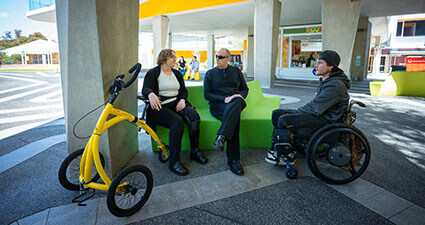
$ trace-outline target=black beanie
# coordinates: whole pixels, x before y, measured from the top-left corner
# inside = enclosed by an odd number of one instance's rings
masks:
[[[323,59],[327,64],[329,66],[333,66],[338,67],[340,62],[340,57],[338,53],[332,50],[325,50],[327,51],[323,51],[319,57],[319,59]]]

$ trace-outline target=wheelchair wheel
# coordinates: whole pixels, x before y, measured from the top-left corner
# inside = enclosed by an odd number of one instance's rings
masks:
[[[312,172],[316,177],[325,182],[331,184],[346,184],[356,179],[362,175],[369,164],[371,155],[369,142],[364,134],[359,130],[353,126],[342,124],[332,124],[322,128],[315,133],[310,140],[307,148],[308,150],[306,160],[309,167]]]
[[[80,172],[80,164],[84,149],[80,149],[75,151],[65,158],[60,167],[58,174],[59,181],[62,186],[66,189],[76,191],[80,190],[80,184],[79,180]],[[101,177],[97,172],[95,165],[93,163],[92,172],[92,181],[96,181]],[[105,165],[105,160],[102,154],[99,151],[101,163],[104,168]]]
[[[113,180],[108,190],[107,199],[107,204],[108,208],[112,214],[118,217],[123,217],[130,216],[137,212],[145,204],[149,197],[152,191],[153,183],[153,179],[151,171],[146,167],[142,165],[133,165],[122,170]]]

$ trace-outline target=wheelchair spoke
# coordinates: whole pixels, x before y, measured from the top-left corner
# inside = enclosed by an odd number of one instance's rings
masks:
[[[348,169],[351,174],[352,176],[353,174],[353,176],[357,173],[355,168],[354,167],[353,163],[351,161],[350,163],[350,167]]]

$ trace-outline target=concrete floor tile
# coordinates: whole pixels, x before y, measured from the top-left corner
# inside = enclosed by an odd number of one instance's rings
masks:
[[[385,191],[386,190],[365,180],[361,178],[359,178],[354,181],[350,183],[343,185],[327,185],[338,191],[342,193],[356,201],[360,202],[368,199],[381,193]]]
[[[27,217],[20,220],[18,220],[19,225],[44,225],[46,224],[49,213],[49,209],[47,209],[40,212]]]
[[[95,224],[96,220],[97,211],[99,204],[99,199],[93,199],[85,202],[88,206],[79,206],[75,203],[57,207],[50,209],[50,213],[46,225],[54,225],[59,224],[63,225],[80,224]]]
[[[413,206],[390,218],[390,221],[398,225],[421,225],[425,224],[425,209],[417,205],[413,205]]]
[[[414,204],[390,192],[386,191],[385,191],[372,197],[367,199],[362,199],[359,203],[372,210],[387,219],[401,212],[409,207],[410,207]]]

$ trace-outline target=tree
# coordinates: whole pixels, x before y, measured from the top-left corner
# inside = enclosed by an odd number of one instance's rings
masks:
[[[14,31],[15,33],[15,39],[18,40],[20,38],[22,30],[15,29]]]
[[[17,46],[37,40],[41,39],[43,40],[47,40],[47,38],[39,32],[35,32],[34,34],[29,35],[29,37],[23,36],[21,36],[21,30],[14,29],[16,39],[12,39],[12,32],[10,31],[5,31],[3,37],[2,35],[2,40],[0,40],[0,50],[3,50],[8,48]]]
[[[12,38],[12,36],[11,31],[5,31],[4,34],[6,35],[2,36],[2,39],[7,40],[11,40]]]

